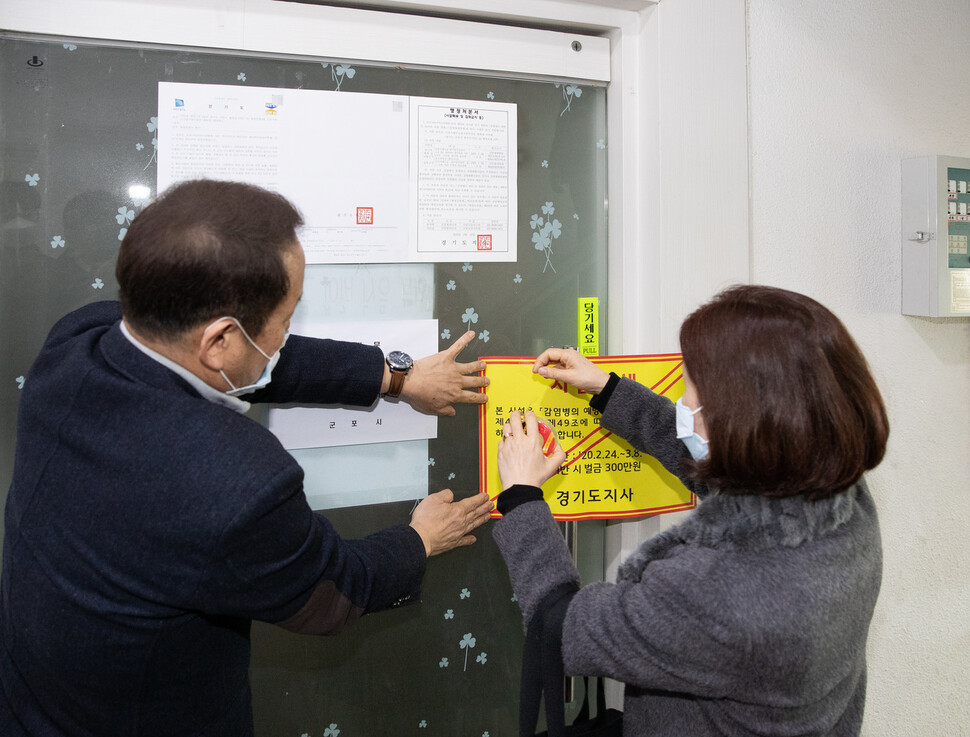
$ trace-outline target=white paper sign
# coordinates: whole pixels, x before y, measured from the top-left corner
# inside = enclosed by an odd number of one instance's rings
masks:
[[[380,400],[369,408],[302,406],[279,406],[269,410],[268,427],[287,449],[315,448],[437,438],[437,417],[417,412],[406,403],[395,400]],[[355,322],[320,324],[291,324],[291,332],[311,337],[328,338],[380,345],[386,356],[390,351],[405,349],[416,359],[437,352],[437,320],[409,320],[384,322]]]
[[[290,451],[305,472],[304,492],[312,509],[319,510],[422,499],[429,493],[428,481],[428,440],[413,441],[338,448],[317,448]]]
[[[515,260],[516,183],[516,111],[514,105],[433,98],[410,98],[412,141],[411,152],[412,212],[414,260],[437,262],[483,260],[487,255],[507,257],[492,260]]]
[[[281,193],[297,206],[306,221],[300,236],[309,264],[495,261],[516,261],[517,146],[516,105],[509,103],[293,89],[158,82],[158,192],[186,179],[203,178],[244,181]]]
[[[950,269],[950,280],[951,298],[950,311],[954,313],[970,313],[970,269]]]

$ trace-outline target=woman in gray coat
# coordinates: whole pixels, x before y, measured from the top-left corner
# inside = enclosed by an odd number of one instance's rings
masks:
[[[797,293],[761,286],[738,286],[725,291],[687,317],[680,331],[686,392],[676,404],[637,383],[602,371],[574,350],[549,349],[536,359],[533,371],[595,395],[590,404],[602,412],[601,425],[656,458],[702,500],[686,521],[645,541],[619,569],[616,583],[595,583],[579,588],[579,576],[539,488],[566,459],[557,442],[553,456],[543,457],[534,414],[512,414],[497,452],[503,487],[497,506],[503,516],[493,529],[527,625],[536,617],[559,638],[566,675],[603,675],[625,683],[623,735],[713,736],[717,735],[846,736],[860,733],[866,691],[866,638],[881,580],[881,546],[876,511],[862,474],[881,462],[889,432],[885,407],[862,353],[837,317],[816,301]]]

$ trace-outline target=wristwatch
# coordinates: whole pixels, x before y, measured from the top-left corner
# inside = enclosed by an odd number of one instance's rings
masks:
[[[402,391],[405,378],[409,373],[413,366],[414,362],[410,355],[401,351],[391,351],[386,357],[386,362],[390,370],[391,376],[389,386],[387,392],[382,396],[398,397]]]

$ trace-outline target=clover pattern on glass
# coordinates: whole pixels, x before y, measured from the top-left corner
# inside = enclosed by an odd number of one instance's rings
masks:
[[[555,84],[556,88],[561,88],[563,99],[565,104],[563,109],[560,114],[560,117],[571,109],[572,102],[582,96],[582,90],[578,85],[572,84],[563,84],[565,85]]]
[[[151,116],[146,124],[148,132],[156,134],[151,140],[152,148],[152,155],[143,169],[147,170],[149,166],[157,161],[157,152],[158,140],[157,138],[158,116]]]
[[[464,671],[467,671],[468,654],[472,648],[474,648],[476,644],[476,638],[470,633],[465,633],[459,643],[459,647],[465,651]]]
[[[125,205],[117,209],[117,214],[115,217],[117,223],[122,226],[118,238],[119,241],[123,239],[128,230],[126,226],[131,223],[135,215],[134,210],[130,210]]]
[[[546,201],[540,208],[541,213],[534,213],[530,220],[530,226],[533,231],[532,240],[535,250],[542,252],[546,258],[543,267],[543,274],[549,269],[556,273],[556,270],[552,263],[552,256],[553,252],[552,245],[553,240],[560,238],[562,234],[562,223],[554,217],[555,207],[553,201]]]
[[[135,213],[133,210],[129,210],[125,205],[117,209],[118,214],[114,217],[119,225],[130,224],[134,217]]]
[[[343,83],[346,79],[353,79],[356,74],[356,70],[350,65],[345,63],[335,64],[321,63],[323,68],[330,68],[331,73],[331,77],[336,86],[334,91],[340,91]]]

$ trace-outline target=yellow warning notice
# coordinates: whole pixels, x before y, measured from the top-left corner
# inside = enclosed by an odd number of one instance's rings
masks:
[[[624,440],[600,427],[600,413],[589,406],[590,396],[569,385],[533,374],[534,357],[482,357],[486,364],[485,374],[490,380],[488,389],[489,401],[480,408],[480,489],[494,499],[502,491],[496,460],[497,447],[502,437],[502,428],[513,410],[533,410],[539,419],[554,427],[567,457],[559,472],[543,486],[544,497],[557,520],[632,518],[688,509],[697,506],[695,497],[653,457],[633,448]],[[591,357],[591,361],[601,368],[638,382],[675,401],[683,392],[682,359],[679,354]]]

